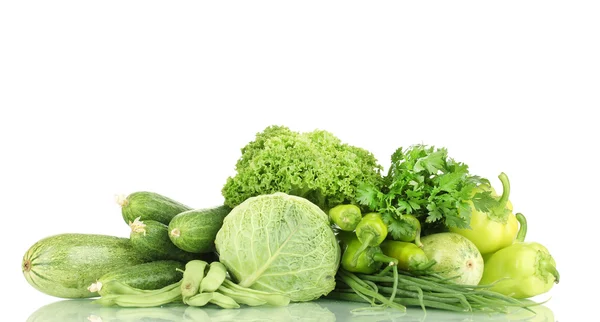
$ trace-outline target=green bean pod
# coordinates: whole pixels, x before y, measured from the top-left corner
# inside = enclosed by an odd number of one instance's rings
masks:
[[[225,266],[221,263],[217,261],[210,263],[209,269],[206,275],[202,280],[200,284],[199,293],[208,292],[213,292],[217,290],[221,285],[225,279],[227,275],[227,270]]]
[[[232,308],[239,308],[240,306],[235,300],[230,297],[223,294],[216,292],[211,293],[213,294],[212,298],[209,302],[215,304],[223,308],[229,309]]]
[[[220,286],[217,291],[222,294],[230,297],[240,304],[244,304],[250,306],[259,306],[267,304],[267,301],[261,298],[257,295],[247,292],[237,292],[224,286]]]
[[[200,260],[192,260],[185,265],[185,269],[183,273],[183,277],[181,282],[181,294],[185,302],[187,298],[195,295],[199,292],[200,285],[204,277],[206,266],[209,264],[204,261]]]
[[[181,299],[181,293],[179,287],[174,287],[168,291],[156,292],[150,292],[143,294],[113,294],[104,296],[94,302],[106,306],[116,305],[123,307],[154,307],[163,305],[174,302]]]
[[[206,293],[199,293],[186,299],[185,302],[187,305],[194,306],[203,306],[207,304],[213,297],[214,292],[210,292]]]

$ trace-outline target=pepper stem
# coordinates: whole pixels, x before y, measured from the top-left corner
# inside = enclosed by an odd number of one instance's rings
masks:
[[[541,260],[540,265],[542,270],[547,272],[554,276],[555,280],[556,285],[557,284],[559,283],[560,275],[554,264],[547,260]]]
[[[503,171],[498,177],[500,180],[502,184],[503,190],[502,194],[498,202],[504,206],[506,206],[507,203],[509,199],[510,191],[510,185],[509,180],[507,176]]]
[[[519,230],[515,240],[518,242],[524,242],[526,236],[527,230],[527,222],[525,216],[521,213],[517,213],[515,216],[517,220],[519,223]]]
[[[420,227],[419,227],[416,232],[416,234],[414,242],[419,248],[423,248],[423,245],[421,241],[420,240],[421,231]]]
[[[358,258],[369,246],[369,245],[374,237],[375,237],[374,234],[368,234],[368,235],[364,240],[364,241],[359,248],[358,248],[353,257],[352,260],[351,264],[354,266],[356,266]]]
[[[382,253],[375,253],[373,256],[373,260],[377,262],[380,262],[385,263],[391,266],[397,265],[398,264],[398,260],[397,259],[386,255]]]

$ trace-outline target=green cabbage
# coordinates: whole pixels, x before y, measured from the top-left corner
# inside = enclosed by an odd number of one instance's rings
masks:
[[[224,220],[223,225],[217,234],[215,242],[220,261],[226,266],[234,279],[242,286],[264,291],[284,294],[295,302],[310,301],[327,294],[335,288],[335,276],[340,260],[340,247],[330,226],[328,217],[318,206],[303,198],[278,192],[276,193],[252,197],[235,207]]]

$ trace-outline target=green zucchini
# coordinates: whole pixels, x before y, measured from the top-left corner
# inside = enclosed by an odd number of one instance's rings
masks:
[[[196,253],[207,253],[215,250],[214,242],[218,231],[222,227],[224,218],[232,211],[230,207],[224,205],[212,208],[188,210],[175,216],[168,225],[169,237],[173,244],[184,251]]]
[[[172,243],[168,235],[168,226],[157,221],[151,220],[142,221],[137,217],[130,225],[131,228],[130,239],[132,245],[138,252],[155,260],[173,260],[187,262],[194,259],[198,259],[199,255],[181,250]]]
[[[122,216],[125,222],[129,224],[139,217],[142,220],[154,220],[162,223],[168,225],[171,219],[176,215],[180,213],[191,209],[191,208],[172,199],[157,193],[144,191],[140,191],[129,194],[127,197],[120,196],[117,198],[117,202],[121,207]]]
[[[103,286],[115,281],[137,289],[146,290],[153,290],[162,288],[166,286],[177,282],[182,279],[183,275],[182,270],[185,270],[185,264],[179,261],[167,260],[161,260],[124,267],[115,270],[103,275],[88,288],[90,291],[97,292],[102,296],[108,293]]]
[[[99,296],[97,292],[91,292],[86,288],[101,276],[107,273],[123,267],[135,265],[150,261],[148,257],[134,249],[129,239],[107,235],[79,234],[74,233],[50,236],[40,240],[31,246],[26,252],[22,261],[22,271],[28,283],[38,290],[48,295],[64,298],[86,298]]]

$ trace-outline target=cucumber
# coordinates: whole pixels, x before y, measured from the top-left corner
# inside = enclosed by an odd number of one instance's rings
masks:
[[[194,259],[198,259],[199,255],[181,250],[172,243],[168,235],[168,226],[157,221],[151,220],[142,221],[137,217],[130,225],[131,228],[130,239],[132,245],[138,252],[155,260],[173,260],[187,262]]]
[[[188,210],[175,216],[168,225],[169,237],[173,244],[184,251],[196,253],[207,253],[215,250],[214,242],[218,231],[222,227],[224,219],[231,210],[231,207],[224,205],[212,208]]]
[[[88,288],[91,291],[97,292],[103,297],[106,293],[105,288],[102,286],[110,282],[116,281],[127,285],[137,289],[146,290],[153,290],[162,288],[166,286],[177,282],[182,279],[183,275],[182,271],[185,269],[185,264],[179,261],[165,260],[161,260],[130,266],[120,268],[103,275]]]
[[[125,222],[128,224],[134,221],[138,217],[142,220],[154,220],[162,223],[168,225],[171,219],[176,215],[180,213],[191,209],[191,208],[165,196],[153,192],[141,191],[130,193],[127,197],[120,196],[117,198],[117,202],[121,207],[122,216]]]
[[[50,236],[40,240],[31,246],[26,252],[22,261],[22,271],[28,283],[38,290],[48,295],[63,298],[86,298],[99,296],[97,292],[90,292],[87,287],[101,276],[122,267],[135,265],[150,261],[148,257],[134,249],[129,239],[106,235],[84,234],[73,233]]]

